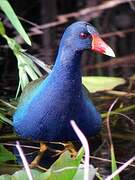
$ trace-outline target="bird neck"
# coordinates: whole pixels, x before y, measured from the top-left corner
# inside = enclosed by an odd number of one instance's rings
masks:
[[[70,48],[72,47],[60,47],[59,50],[56,60],[53,70],[61,73],[67,74],[71,75],[70,74],[74,75],[72,74],[77,74],[78,76],[80,75],[81,77],[80,63],[81,65],[81,58],[82,52],[73,50],[73,49]]]

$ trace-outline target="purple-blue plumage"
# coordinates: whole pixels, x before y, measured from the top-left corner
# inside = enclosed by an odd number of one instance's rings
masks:
[[[25,100],[19,105],[13,117],[14,128],[19,135],[25,138],[31,138],[35,140],[59,141],[76,140],[77,138],[70,124],[70,120],[74,119],[79,127],[87,137],[92,136],[98,133],[101,127],[101,120],[100,116],[95,107],[89,99],[85,93],[82,86],[81,77],[81,73],[80,69],[81,59],[82,52],[87,49],[92,49],[92,34],[98,35],[94,27],[89,24],[85,22],[77,22],[69,26],[64,33],[60,45],[58,55],[56,59],[56,62],[51,72],[47,78],[40,83],[38,87],[32,91],[30,95],[26,96]],[[89,36],[85,38],[84,34]]]

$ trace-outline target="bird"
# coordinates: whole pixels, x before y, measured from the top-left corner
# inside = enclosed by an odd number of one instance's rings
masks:
[[[78,138],[71,126],[70,121],[73,120],[75,121],[77,125],[87,138],[88,137],[95,136],[100,130],[102,125],[100,113],[97,110],[93,103],[89,98],[83,87],[81,77],[82,77],[81,70],[81,58],[84,51],[87,50],[93,51],[110,56],[115,57],[113,50],[102,40],[98,32],[95,27],[89,23],[84,21],[77,21],[68,26],[64,32],[61,39],[55,63],[50,74],[44,79],[34,88],[29,93],[23,95],[24,99],[19,104],[16,111],[13,116],[13,125],[16,132],[21,137],[30,139],[35,140],[52,142],[63,141],[69,141],[78,140]]]

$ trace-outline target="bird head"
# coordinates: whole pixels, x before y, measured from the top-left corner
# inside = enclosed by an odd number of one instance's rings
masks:
[[[66,29],[62,38],[62,45],[64,42],[64,46],[69,47],[74,50],[77,51],[82,51],[87,49],[90,50],[98,52],[102,54],[105,54],[109,56],[115,57],[115,55],[112,49],[101,39],[99,34],[95,28],[90,24],[84,21],[80,21],[72,24]]]

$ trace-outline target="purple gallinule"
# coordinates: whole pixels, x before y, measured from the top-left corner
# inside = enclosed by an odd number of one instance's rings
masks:
[[[115,56],[113,51],[100,37],[96,29],[90,24],[84,21],[80,21],[72,24],[66,29],[62,37],[60,44],[58,53],[55,64],[53,68],[51,73],[43,81],[39,83],[38,87],[34,88],[30,93],[25,95],[25,99],[19,104],[16,112],[13,117],[13,122],[15,130],[17,134],[24,138],[31,138],[32,140],[49,141],[66,141],[79,140],[72,128],[70,124],[70,120],[75,120],[78,126],[84,134],[87,137],[96,135],[100,130],[101,126],[101,118],[99,113],[96,109],[92,102],[87,96],[83,88],[81,78],[81,56],[84,50],[90,50],[94,51],[114,57]]]

